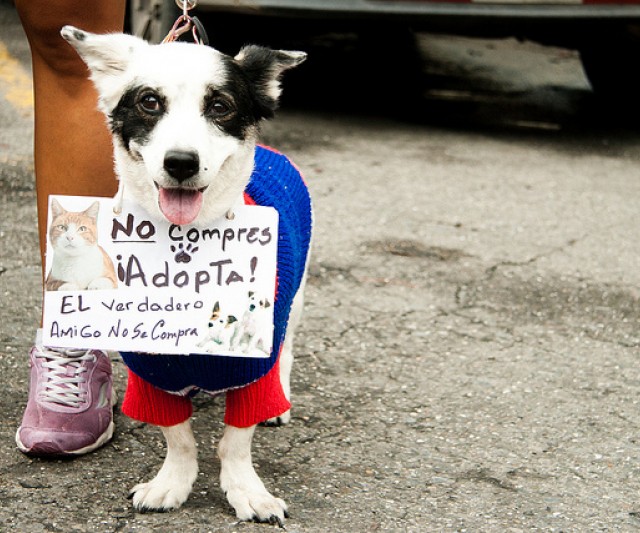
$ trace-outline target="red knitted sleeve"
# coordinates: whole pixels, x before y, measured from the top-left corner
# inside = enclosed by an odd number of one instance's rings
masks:
[[[226,397],[226,410],[224,423],[236,427],[248,427],[280,415],[290,409],[291,405],[285,396],[280,382],[279,363],[279,357],[275,365],[266,375],[250,385],[241,388],[228,391]]]
[[[129,370],[127,386],[121,409],[123,413],[129,417],[142,422],[162,426],[172,426],[185,421],[191,417],[193,409],[190,398],[169,393],[155,387]]]

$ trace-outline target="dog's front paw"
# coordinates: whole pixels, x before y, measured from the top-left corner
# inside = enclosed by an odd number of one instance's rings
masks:
[[[149,511],[166,511],[178,508],[187,500],[198,474],[197,451],[189,420],[177,425],[162,427],[162,431],[167,443],[167,453],[164,463],[155,477],[149,482],[136,485],[131,491],[129,496],[133,501],[134,508],[142,512]]]
[[[192,488],[192,482],[184,481],[178,482],[160,479],[160,475],[147,483],[141,483],[135,486],[130,492],[129,497],[133,502],[134,508],[141,512],[145,512],[154,511],[163,512],[178,508],[187,500]]]
[[[227,499],[235,511],[238,518],[243,521],[252,521],[275,524],[283,527],[285,518],[289,516],[286,503],[282,499],[272,496],[266,489],[262,489],[256,488],[241,489],[239,488],[231,489],[226,492]]]

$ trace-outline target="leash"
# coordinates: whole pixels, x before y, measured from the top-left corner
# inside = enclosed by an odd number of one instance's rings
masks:
[[[208,45],[209,43],[208,36],[200,20],[195,16],[191,16],[187,13],[197,6],[197,0],[175,0],[178,7],[182,9],[182,15],[180,15],[167,35],[161,43],[167,43],[176,41],[182,35],[191,31],[195,44]]]

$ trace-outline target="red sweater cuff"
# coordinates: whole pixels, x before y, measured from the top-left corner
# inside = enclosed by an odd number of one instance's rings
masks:
[[[247,386],[227,392],[226,401],[226,411],[224,420],[225,424],[243,428],[252,426],[256,424],[278,416],[290,409],[291,405],[285,396],[281,384],[278,358],[275,365],[264,377]]]
[[[225,424],[237,427],[249,427],[282,414],[292,406],[285,396],[281,385],[278,359],[273,368],[263,377],[250,385],[227,392],[226,403]],[[121,409],[126,416],[142,422],[162,426],[172,426],[183,422],[191,417],[193,410],[190,398],[169,393],[155,387],[130,371],[127,386]]]
[[[165,427],[175,425],[185,421],[191,417],[193,410],[190,398],[171,394],[155,387],[129,370],[127,387],[121,409],[123,413],[129,417],[139,421]]]

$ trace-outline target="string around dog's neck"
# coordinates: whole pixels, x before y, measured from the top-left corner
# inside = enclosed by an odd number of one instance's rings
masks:
[[[114,198],[113,213],[116,215],[120,215],[122,211],[123,198],[124,194],[124,181],[121,177],[119,181],[118,189]]]

